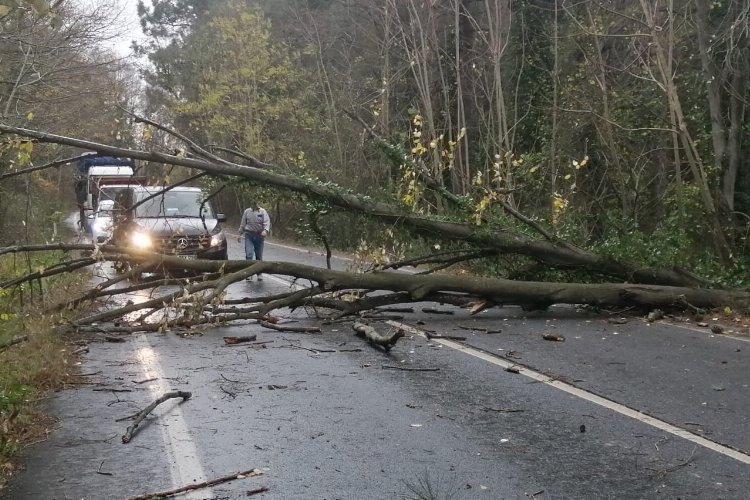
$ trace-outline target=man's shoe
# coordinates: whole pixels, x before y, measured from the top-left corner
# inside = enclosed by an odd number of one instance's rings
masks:
[[[264,277],[263,279],[262,275],[258,274],[257,278],[259,282],[260,281],[263,281]]]

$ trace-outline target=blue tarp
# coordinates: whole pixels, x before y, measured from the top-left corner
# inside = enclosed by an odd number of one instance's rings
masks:
[[[86,176],[91,166],[129,166],[135,169],[135,161],[129,158],[122,158],[107,156],[92,155],[92,156],[77,161],[77,168],[79,175]]]

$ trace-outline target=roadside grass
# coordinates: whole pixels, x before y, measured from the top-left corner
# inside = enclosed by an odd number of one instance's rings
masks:
[[[18,466],[15,460],[19,451],[28,444],[45,439],[55,422],[53,418],[43,415],[40,410],[40,403],[49,392],[60,389],[77,377],[75,359],[65,338],[55,332],[55,325],[65,318],[60,314],[43,313],[49,305],[73,296],[74,291],[82,285],[87,278],[83,273],[56,276],[41,283],[27,284],[13,288],[0,289],[0,497]],[[0,275],[3,279],[25,273],[17,268],[18,258],[4,255],[0,260]],[[50,252],[24,261],[23,269],[37,269],[59,259],[62,254]],[[74,314],[74,310],[63,314]]]

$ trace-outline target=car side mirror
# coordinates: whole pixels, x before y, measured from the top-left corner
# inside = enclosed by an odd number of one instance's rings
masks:
[[[221,223],[226,222],[227,220],[227,216],[223,213],[217,213],[216,216],[217,221]]]

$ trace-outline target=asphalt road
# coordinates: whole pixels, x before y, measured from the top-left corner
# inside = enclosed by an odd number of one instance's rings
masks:
[[[47,410],[61,419],[49,439],[25,450],[25,469],[12,486],[7,498],[34,499],[124,498],[163,491],[253,469],[260,474],[196,490],[183,498],[248,498],[248,493],[265,486],[269,490],[251,497],[274,499],[369,499],[424,498],[447,499],[750,498],[750,390],[748,376],[750,338],[739,335],[713,335],[700,328],[629,318],[626,324],[611,324],[607,318],[563,307],[532,315],[515,308],[490,310],[473,317],[454,307],[415,303],[414,312],[371,323],[381,331],[403,328],[409,333],[388,354],[355,338],[348,322],[325,325],[323,335],[279,333],[250,322],[182,337],[172,332],[129,336],[126,343],[93,342],[80,368],[91,384],[56,394],[47,403]],[[167,400],[148,417],[128,445],[120,440],[131,420],[122,421],[170,390],[191,391],[191,400]],[[324,256],[287,246],[268,244],[265,258],[324,265]],[[269,275],[263,282],[233,284],[231,296],[278,292],[290,287],[287,281]],[[224,346],[223,335],[258,335],[254,345]],[[282,315],[303,325],[315,323],[302,310]],[[461,337],[465,340],[428,339],[425,333]],[[232,241],[229,258],[242,256],[238,243]],[[542,334],[564,335],[565,341],[544,341]],[[352,263],[336,258],[333,266],[342,270]]]

